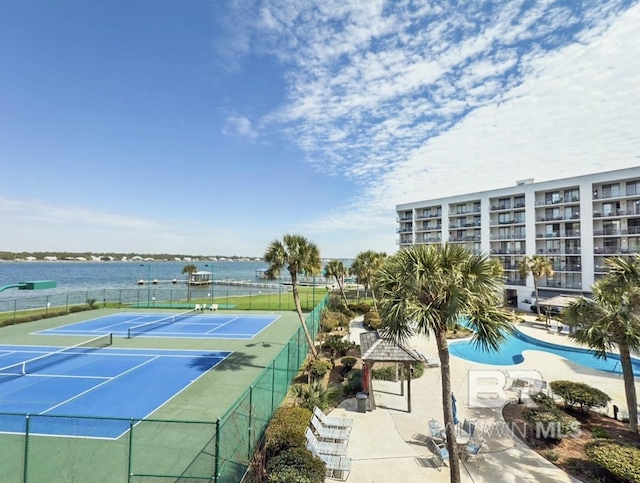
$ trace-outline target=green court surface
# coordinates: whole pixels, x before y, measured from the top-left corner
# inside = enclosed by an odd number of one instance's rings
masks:
[[[38,434],[38,427],[48,415],[15,415],[17,425],[25,430],[13,434],[0,434],[0,444],[4,453],[0,463],[0,480],[4,482],[47,482],[51,481],[114,482],[186,481],[193,482],[215,481],[229,483],[239,480],[246,469],[254,449],[273,412],[284,396],[308,350],[297,312],[251,311],[251,314],[279,315],[278,319],[250,340],[143,338],[113,337],[113,348],[209,350],[234,351],[229,357],[199,378],[143,420],[131,420],[129,431],[117,440],[43,436]],[[71,346],[90,338],[76,336],[34,335],[39,331],[112,314],[132,310],[128,309],[100,309],[0,328],[2,344],[21,345]],[[102,424],[106,424],[104,418],[79,418],[67,415],[68,424]],[[324,300],[306,319],[314,334]],[[147,312],[165,312],[157,306]],[[181,310],[166,310],[167,314],[176,314]]]

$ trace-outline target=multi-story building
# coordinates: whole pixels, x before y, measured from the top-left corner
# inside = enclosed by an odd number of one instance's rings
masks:
[[[615,256],[634,256],[640,252],[640,166],[632,168],[536,183],[532,179],[517,182],[513,187],[397,205],[398,243],[401,248],[414,244],[459,243],[476,252],[488,253],[499,261],[504,269],[506,299],[526,310],[532,302],[533,280],[530,275],[525,281],[519,274],[518,263],[523,257],[536,254],[551,258],[555,274],[538,282],[541,299],[564,293],[589,293],[592,283],[605,274],[605,258]]]

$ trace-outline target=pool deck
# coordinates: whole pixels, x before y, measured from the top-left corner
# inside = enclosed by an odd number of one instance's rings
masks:
[[[344,400],[339,407],[332,411],[330,415],[353,418],[354,422],[346,455],[352,459],[351,472],[345,480],[349,482],[383,483],[432,481],[437,482],[449,482],[451,477],[447,466],[438,471],[432,464],[432,454],[419,439],[428,434],[428,421],[433,418],[443,422],[440,368],[426,368],[423,377],[412,381],[412,412],[408,414],[406,396],[401,396],[399,383],[375,380],[373,386],[377,409],[366,413],[358,413],[356,399]],[[462,421],[467,418],[475,422],[484,434],[486,441],[483,448],[484,460],[482,464],[462,462],[462,481],[467,483],[578,482],[535,452],[505,429],[501,408],[469,408],[469,370],[538,371],[546,381],[565,379],[584,382],[608,393],[612,398],[609,413],[613,404],[626,408],[622,377],[580,366],[553,354],[536,351],[524,351],[524,362],[515,366],[498,366],[475,363],[451,356],[451,375],[453,391],[457,399],[458,418]],[[534,316],[525,316],[525,322],[518,325],[519,330],[537,339],[558,344],[575,346],[566,335],[546,330],[543,323],[536,322]],[[416,335],[408,345],[433,355],[437,355],[435,340]],[[359,333],[363,331],[361,324],[357,318],[351,329],[351,339],[359,343]],[[490,435],[487,428],[503,428],[500,435],[497,430]]]

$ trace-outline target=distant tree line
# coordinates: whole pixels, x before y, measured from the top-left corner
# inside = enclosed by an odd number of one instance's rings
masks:
[[[107,252],[61,252],[55,251],[33,252],[18,252],[0,251],[0,260],[11,261],[17,259],[24,259],[28,257],[34,257],[41,260],[47,257],[56,257],[59,261],[68,258],[84,257],[90,260],[92,256],[105,257],[112,257],[119,260],[126,256],[128,260],[135,256],[139,256],[143,258],[153,258],[159,260],[172,260],[177,257],[184,259],[185,257],[195,259],[225,258],[229,260],[237,260],[247,258],[257,258],[255,257],[250,257],[234,255],[230,256],[222,255],[199,255],[179,254],[157,253],[153,254],[149,253],[139,253],[131,252],[127,253]]]

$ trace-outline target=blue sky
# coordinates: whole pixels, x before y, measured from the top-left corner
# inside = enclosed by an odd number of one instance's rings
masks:
[[[126,252],[261,256],[269,242],[287,233],[302,234],[319,245],[323,257],[347,258],[369,249],[393,253],[396,249],[395,204],[509,186],[518,179],[533,178],[537,181],[640,165],[640,3],[628,0],[456,2],[354,0],[292,1],[70,1],[3,0],[0,21],[0,224],[3,228],[0,250]]]

